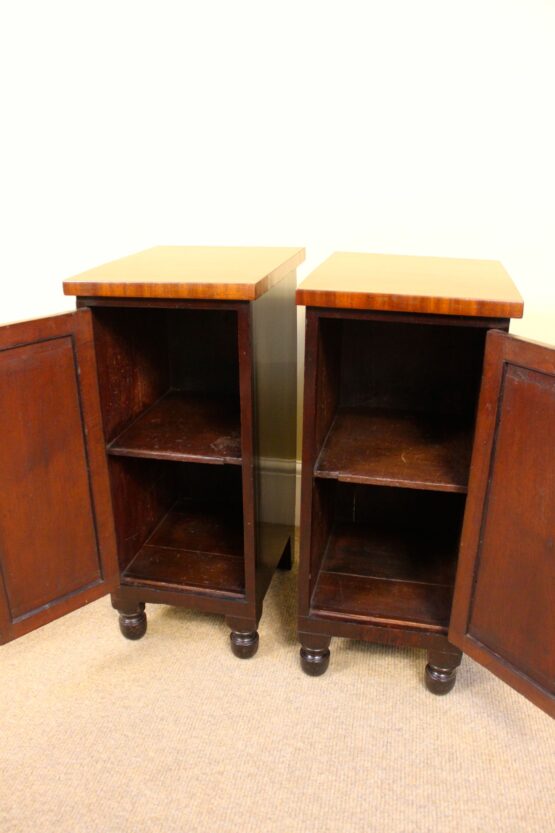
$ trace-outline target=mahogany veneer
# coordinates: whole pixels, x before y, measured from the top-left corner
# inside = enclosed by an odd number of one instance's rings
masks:
[[[523,312],[523,300],[501,263],[495,261],[429,257],[397,256],[378,254],[337,252],[326,260],[307,277],[297,291],[297,303],[309,306],[348,309],[364,309],[470,316],[505,317],[521,317]]]
[[[137,298],[171,298],[244,301],[255,301],[304,261],[304,248],[160,246],[119,259],[87,271],[63,282],[65,294],[90,297]]]
[[[307,304],[298,629],[303,670],[316,677],[328,668],[332,636],[427,648],[426,684],[431,692],[441,695],[453,688],[462,649],[549,713],[555,716],[555,575],[553,571],[553,531],[555,527],[555,350],[506,335],[510,317],[522,315],[522,300],[500,263],[339,253],[331,257],[297,288],[297,303]]]
[[[277,434],[287,446],[282,456],[291,456],[295,446],[296,350],[295,266],[305,257],[302,249],[160,247],[102,266],[65,283],[65,293],[78,295],[76,313],[0,329],[0,385],[3,389],[3,491],[0,524],[0,643],[12,639],[110,591],[124,637],[139,639],[146,631],[145,602],[181,605],[225,616],[231,630],[231,648],[238,657],[251,657],[259,646],[257,629],[264,597],[276,567],[290,568],[294,496],[291,489],[288,523],[265,523],[268,499],[259,473],[262,455],[278,457],[273,438]],[[271,386],[264,383],[266,365],[289,369]]]

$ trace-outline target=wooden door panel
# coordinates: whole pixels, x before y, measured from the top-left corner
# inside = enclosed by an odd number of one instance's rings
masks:
[[[93,349],[90,312],[84,311],[0,328],[0,530],[0,642],[8,641],[109,592],[117,578],[117,563]]]
[[[549,713],[555,715],[555,350],[494,331],[488,336],[483,380],[449,637],[451,641]]]

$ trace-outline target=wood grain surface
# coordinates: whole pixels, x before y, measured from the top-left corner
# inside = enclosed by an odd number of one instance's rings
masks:
[[[159,246],[96,267],[64,281],[65,295],[114,297],[214,299],[219,300],[251,301],[262,295],[304,260],[304,249],[296,247],[225,247]]]
[[[555,718],[555,581],[554,562],[555,498],[555,349],[532,343],[500,332],[492,332],[488,336],[474,447],[449,638],[455,644]]]
[[[427,313],[464,316],[521,317],[523,313],[523,301],[516,287],[502,265],[498,261],[337,252],[320,265],[299,285],[296,296],[298,304],[317,307],[384,310],[411,313]]]

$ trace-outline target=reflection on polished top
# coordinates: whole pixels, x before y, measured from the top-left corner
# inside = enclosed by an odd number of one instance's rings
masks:
[[[523,317],[523,301],[516,287],[502,265],[498,261],[413,256],[336,252],[315,269],[297,288],[297,303],[306,306],[390,311],[468,316],[501,317]]]
[[[255,300],[266,292],[277,282],[303,262],[305,255],[304,249],[296,247],[224,247],[162,246],[152,248],[108,263],[82,273],[64,282],[64,294],[92,297],[151,298],[178,298],[247,301]]]

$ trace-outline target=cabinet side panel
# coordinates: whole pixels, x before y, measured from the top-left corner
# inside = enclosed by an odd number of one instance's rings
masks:
[[[275,566],[294,528],[295,498],[297,381],[296,364],[297,318],[295,301],[296,273],[292,271],[252,304],[254,379],[255,492],[258,527],[257,546],[257,597],[263,595]]]
[[[169,371],[166,310],[113,308],[109,307],[93,307],[92,312],[94,339],[98,372],[100,398],[106,442],[111,442],[128,424],[166,392],[169,386]]]

